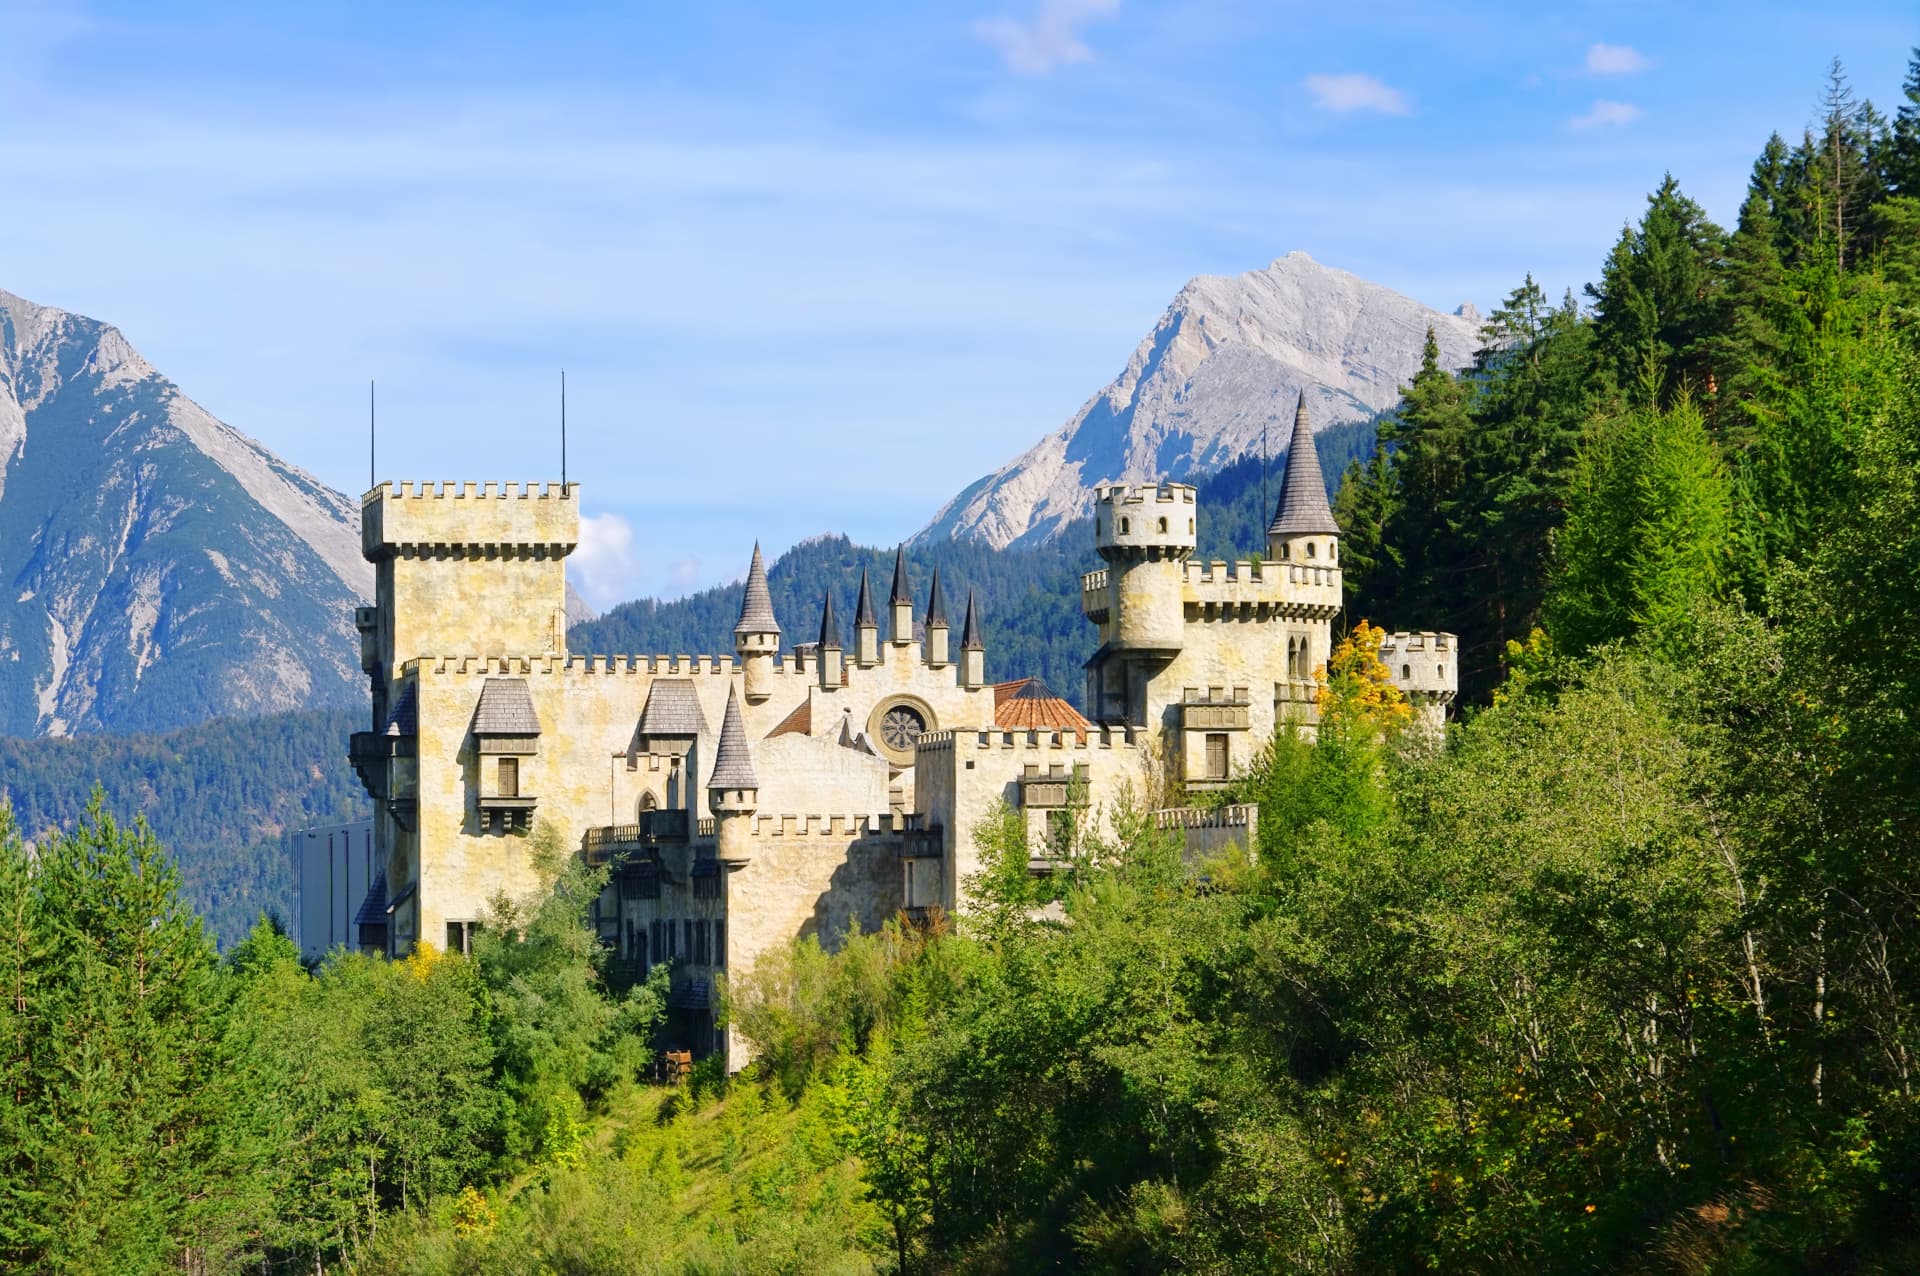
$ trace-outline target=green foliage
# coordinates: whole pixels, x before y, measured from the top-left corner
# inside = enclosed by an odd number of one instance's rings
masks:
[[[98,785],[108,810],[143,812],[157,840],[172,849],[185,901],[206,920],[223,947],[241,941],[263,913],[289,917],[293,882],[281,838],[287,831],[314,824],[367,818],[370,809],[364,792],[345,760],[348,734],[362,723],[364,712],[334,709],[215,721],[161,735],[87,736],[65,739],[0,739],[0,802],[10,802],[23,833],[33,841],[76,826],[83,818],[90,792]]]

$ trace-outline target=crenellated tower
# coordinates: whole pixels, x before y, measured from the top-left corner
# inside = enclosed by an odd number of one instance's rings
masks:
[[[578,484],[380,483],[362,496],[362,552],[375,569],[374,606],[356,609],[356,623],[361,632],[362,666],[373,680],[375,727],[384,726],[389,710],[387,690],[402,664],[417,657],[463,653],[519,656],[562,653],[566,648],[566,587],[564,561],[579,541]]]

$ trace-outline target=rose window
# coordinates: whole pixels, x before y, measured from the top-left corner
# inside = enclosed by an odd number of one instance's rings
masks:
[[[919,712],[907,705],[896,705],[885,712],[880,725],[880,733],[883,741],[889,749],[903,753],[912,752],[918,735],[926,730],[925,720]]]

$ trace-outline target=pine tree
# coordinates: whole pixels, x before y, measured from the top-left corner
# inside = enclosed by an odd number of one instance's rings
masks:
[[[1650,360],[1660,371],[1657,392],[1661,402],[1678,386],[1700,387],[1708,372],[1705,343],[1711,335],[1727,237],[1668,174],[1651,196],[1639,226],[1624,230],[1605,266],[1600,283],[1586,289],[1594,304],[1597,345],[1620,385],[1635,385]]]

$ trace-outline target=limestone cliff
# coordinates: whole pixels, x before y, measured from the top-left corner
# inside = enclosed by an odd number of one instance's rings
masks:
[[[1394,405],[1419,364],[1426,329],[1432,326],[1446,367],[1465,367],[1478,345],[1479,316],[1467,305],[1448,315],[1295,251],[1264,268],[1231,278],[1202,275],[1185,286],[1121,372],[1065,425],[1003,468],[966,488],[937,514],[919,538],[976,538],[996,546],[1044,542],[1091,509],[1091,488],[1102,481],[1178,478],[1213,470],[1259,451],[1263,426],[1275,457],[1283,451],[1298,393],[1305,389],[1316,429],[1373,418]]]
[[[166,729],[214,717],[365,700],[350,609],[369,592],[372,572],[360,555],[357,504],[215,418],[149,365],[115,327],[0,292],[0,734],[35,735]]]

